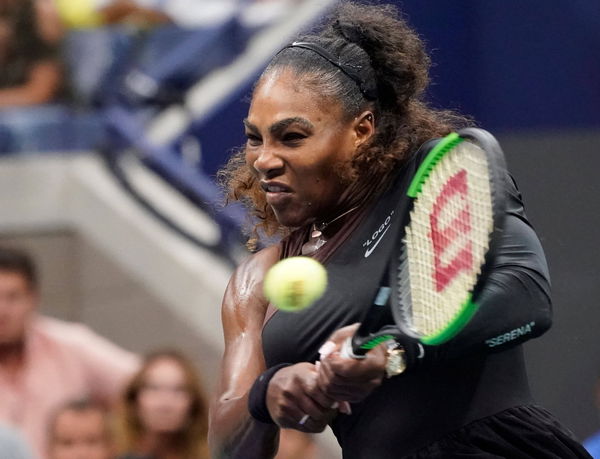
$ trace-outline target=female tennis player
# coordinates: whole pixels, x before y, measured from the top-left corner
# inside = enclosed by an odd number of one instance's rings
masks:
[[[521,343],[548,330],[551,320],[548,273],[542,248],[526,217],[514,181],[505,180],[506,205],[501,243],[495,249],[493,266],[479,297],[478,311],[459,335],[439,346],[425,345],[411,338],[378,345],[359,360],[340,355],[341,344],[352,334],[370,306],[392,255],[402,240],[408,206],[406,189],[422,160],[440,137],[467,124],[463,118],[427,107],[422,97],[428,82],[429,59],[420,40],[391,6],[363,6],[345,2],[318,34],[300,37],[275,56],[256,84],[245,125],[247,143],[224,170],[231,198],[247,203],[258,222],[252,242],[260,235],[283,235],[282,241],[257,252],[236,269],[225,294],[222,313],[226,345],[219,388],[211,409],[209,439],[214,457],[267,458],[276,454],[280,428],[317,433],[330,424],[347,458],[456,458],[460,457],[559,458],[589,457],[575,439],[545,410],[535,405],[528,387]],[[276,311],[262,294],[262,279],[269,268],[280,259],[298,255],[311,256],[325,264],[330,279],[325,295],[312,306],[299,312]],[[380,326],[395,323],[390,313],[382,315]]]

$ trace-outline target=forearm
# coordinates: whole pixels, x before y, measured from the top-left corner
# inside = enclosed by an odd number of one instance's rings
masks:
[[[222,312],[225,346],[219,388],[211,404],[209,416],[209,432],[208,437],[211,457],[233,459],[250,457],[263,458],[273,458],[278,448],[279,428],[274,424],[260,422],[251,417],[248,406],[249,393],[258,376],[265,371],[266,364],[263,355],[261,336],[262,328],[267,307],[267,301],[262,295],[262,276],[278,257],[278,249],[268,248],[246,259],[236,270],[227,288],[224,299]]]
[[[27,87],[23,86],[0,90],[0,107],[18,107],[41,104],[50,100],[50,97],[46,94],[40,92],[32,91]]]
[[[151,24],[170,23],[170,18],[160,11],[149,8],[145,8],[141,7],[129,0],[120,0],[113,3],[100,10],[101,15],[105,24],[115,24],[125,20],[133,19],[133,22],[139,22]]]
[[[35,105],[49,102],[53,100],[60,86],[61,73],[58,64],[53,61],[47,61],[36,64],[31,71],[28,80],[24,84],[0,90],[0,107],[11,107]]]
[[[472,319],[458,335],[445,344],[438,346],[420,346],[413,340],[407,340],[406,344],[409,369],[425,365],[438,364],[444,361],[478,353],[485,353],[501,351],[543,334],[551,326],[552,314],[549,277],[543,251],[538,239],[533,230],[524,220],[515,215],[507,215],[506,226],[502,244],[495,258],[494,266],[480,294],[474,299],[477,306],[477,311]]]
[[[497,352],[539,336],[550,328],[552,319],[550,298],[540,284],[545,280],[536,273],[521,267],[521,269],[499,273],[489,282],[481,296],[480,310],[459,336],[456,341],[448,346],[447,352],[449,357],[454,357],[465,352]]]
[[[269,424],[260,422],[251,417],[247,408],[247,395],[237,398],[222,398],[211,407],[209,432],[209,443],[212,457],[220,459],[224,458],[231,459],[250,457],[270,458],[274,457],[278,449],[279,429],[275,424]]]

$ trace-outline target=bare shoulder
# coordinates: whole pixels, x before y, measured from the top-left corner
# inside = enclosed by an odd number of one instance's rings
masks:
[[[264,277],[269,268],[279,260],[280,250],[279,245],[274,245],[261,250],[245,259],[235,270],[230,280],[226,290],[223,302],[223,316],[224,322],[228,317],[235,316],[242,316],[245,322],[254,319],[258,320],[262,323],[268,303],[263,294],[262,287]]]

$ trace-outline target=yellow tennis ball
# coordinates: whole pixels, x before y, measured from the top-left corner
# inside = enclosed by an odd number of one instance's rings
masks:
[[[327,286],[327,271],[321,263],[309,257],[299,256],[281,260],[270,268],[265,277],[263,287],[265,295],[277,308],[287,311],[299,311],[308,307],[321,297]]]
[[[60,17],[65,25],[70,28],[90,28],[102,25],[103,21],[102,15],[99,12],[93,0],[54,0]]]

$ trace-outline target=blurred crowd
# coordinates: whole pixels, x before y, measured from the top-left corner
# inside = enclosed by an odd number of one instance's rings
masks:
[[[219,40],[219,53],[225,57],[228,53],[227,46],[241,46],[256,31],[283,18],[303,1],[300,0],[0,0],[0,124],[0,154],[9,152],[91,148],[101,141],[98,122],[86,109],[96,108],[103,98],[114,95],[127,72],[142,55],[151,60],[172,52],[188,62],[173,66],[172,80],[181,86],[181,81],[201,79],[206,66],[213,68],[225,63],[204,50],[195,55],[193,49],[183,53],[175,48],[184,40],[189,48],[200,47],[203,39],[201,32],[221,27],[226,38]],[[55,139],[60,128],[67,131],[85,130],[87,140],[74,135],[67,139]],[[134,91],[144,92],[148,83],[148,78],[134,81]],[[243,33],[232,33],[231,26],[233,20]],[[144,52],[144,44],[149,42],[154,49]],[[186,39],[195,32],[199,38]],[[162,42],[158,47],[151,43]]]
[[[208,418],[208,402],[202,386],[200,374],[192,358],[176,350],[162,349],[142,357],[119,347],[96,333],[85,325],[51,318],[39,313],[39,283],[35,264],[27,252],[12,248],[0,248],[0,459],[204,459],[209,457],[207,442]],[[315,448],[311,437],[292,431],[283,433],[279,459],[314,458]]]
[[[27,252],[0,247],[0,459],[201,459],[209,457],[207,443],[208,404],[193,357],[167,348],[142,357],[116,345],[82,324],[63,321],[39,314],[39,285],[35,264]],[[173,65],[173,82],[191,84],[216,65],[223,64],[224,51],[216,48],[213,55],[203,54],[210,46],[201,48],[202,32],[221,27],[229,39],[236,35],[228,28],[233,21],[249,33],[237,38],[244,42],[253,32],[276,22],[292,11],[303,0],[0,0],[0,154],[76,148],[92,146],[102,128],[95,114],[107,100],[98,100],[98,86],[113,89],[124,81],[123,62],[116,62],[112,52],[119,51],[130,68],[134,57],[153,64],[161,55],[181,54],[182,66]],[[316,447],[310,437],[295,432],[283,432],[279,458],[311,458]],[[143,81],[135,80],[133,89],[143,94]],[[218,35],[212,34],[212,42],[227,43]],[[152,52],[145,52],[145,43],[153,44]],[[115,66],[121,71],[117,81]],[[183,41],[189,49],[180,50]],[[87,143],[76,143],[83,137]]]

